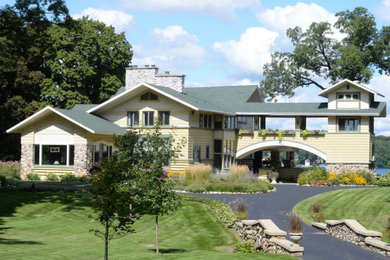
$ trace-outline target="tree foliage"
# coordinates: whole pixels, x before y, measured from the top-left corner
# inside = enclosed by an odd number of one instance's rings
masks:
[[[266,95],[270,100],[279,95],[293,96],[295,88],[315,85],[321,89],[325,89],[320,80],[322,79],[333,84],[343,79],[368,83],[372,77],[373,73],[377,70],[381,73],[390,73],[389,59],[390,49],[389,45],[390,35],[390,26],[384,26],[379,32],[376,27],[375,18],[364,7],[358,7],[351,11],[347,10],[336,14],[337,20],[333,26],[344,36],[341,40],[335,39],[331,24],[327,22],[314,23],[305,31],[298,27],[288,29],[287,34],[294,48],[292,52],[276,52],[272,54],[270,63],[265,64],[263,70],[264,78],[260,83]]]
[[[63,108],[70,108],[76,103],[99,103],[109,98],[124,82],[124,69],[130,63],[132,55],[131,46],[126,40],[123,34],[116,34],[111,26],[85,18],[74,20],[70,17],[68,10],[63,0],[17,0],[13,6],[6,5],[0,8],[0,111],[0,159],[17,159],[20,155],[20,137],[16,135],[5,135],[6,130],[48,104]]]
[[[376,136],[375,139],[375,164],[376,168],[386,168],[390,167],[390,137],[382,136]]]

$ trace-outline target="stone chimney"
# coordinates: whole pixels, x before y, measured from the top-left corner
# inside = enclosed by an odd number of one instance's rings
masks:
[[[170,74],[169,71],[166,71],[165,74],[158,74],[158,68],[154,65],[146,65],[143,67],[139,67],[136,65],[130,65],[126,70],[126,76],[125,81],[126,89],[130,89],[136,86],[141,83],[147,83],[170,88],[182,93],[184,92],[184,84],[185,74]]]

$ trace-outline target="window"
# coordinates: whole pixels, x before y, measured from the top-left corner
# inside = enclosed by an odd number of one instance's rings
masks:
[[[42,164],[45,165],[67,165],[67,145],[42,145]]]
[[[146,111],[144,112],[143,113],[143,125],[146,126],[153,126],[154,112],[152,111]]]
[[[132,126],[139,125],[139,112],[137,111],[131,111],[127,112],[127,117],[128,123],[127,121],[128,126]]]
[[[199,127],[203,127],[203,114],[199,114]]]
[[[167,125],[171,124],[169,122],[170,112],[168,111],[159,111],[158,114],[159,119],[159,123],[162,125]]]
[[[209,159],[210,157],[210,148],[208,144],[206,147],[206,159]]]
[[[357,118],[339,118],[338,125],[339,131],[358,131],[359,121],[359,119]]]
[[[208,128],[212,128],[212,115],[209,115],[208,124]]]
[[[254,117],[252,116],[244,117],[246,116],[239,116],[236,118],[237,122],[237,128],[240,129],[246,129],[253,130],[254,128]]]
[[[158,100],[158,96],[156,94],[149,92],[146,93],[142,95],[141,95],[140,99],[143,100]]]
[[[102,144],[97,144],[93,146],[93,163],[101,163],[102,159],[104,158],[111,157],[112,155],[112,146],[110,146],[100,143]]]
[[[74,165],[74,145],[48,145],[34,144],[34,164],[37,165],[70,166]]]
[[[208,116],[206,113],[204,116],[204,122],[203,127],[206,128],[207,128],[208,122]]]
[[[360,93],[356,92],[352,92],[350,93],[338,93],[337,95],[337,99],[340,100],[352,100],[357,101],[355,100],[360,100]]]
[[[193,159],[194,163],[200,163],[201,161],[201,147],[199,146],[194,146],[193,151]]]

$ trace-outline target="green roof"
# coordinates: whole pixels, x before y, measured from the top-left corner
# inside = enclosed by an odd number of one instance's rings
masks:
[[[97,105],[98,104],[77,104],[71,109],[77,111],[81,111],[85,112],[90,109],[91,109]]]
[[[57,111],[77,122],[82,125],[92,130],[97,134],[122,134],[126,133],[126,130],[115,124],[107,120],[91,114],[86,113],[86,112],[75,110],[70,110],[54,108]]]

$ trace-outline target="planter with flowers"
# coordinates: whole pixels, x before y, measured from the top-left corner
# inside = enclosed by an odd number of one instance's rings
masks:
[[[254,134],[254,130],[240,129],[238,133],[239,136],[244,135],[252,135]]]
[[[328,132],[325,130],[310,130],[304,129],[306,130],[301,130],[301,136],[307,136],[312,135],[310,136],[314,135],[321,136],[319,135],[324,135]]]

